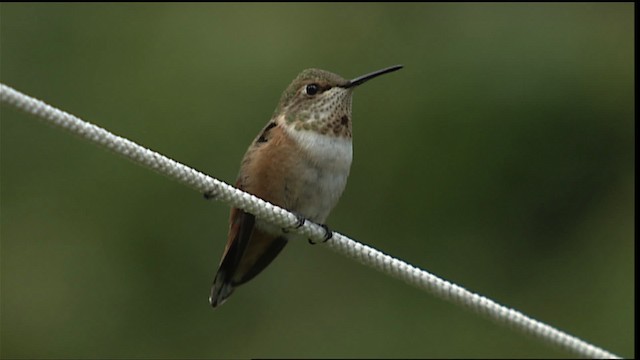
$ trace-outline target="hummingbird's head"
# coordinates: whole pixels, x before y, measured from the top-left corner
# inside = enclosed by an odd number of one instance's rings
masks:
[[[327,134],[343,135],[350,136],[351,130],[350,120],[351,114],[351,101],[353,87],[348,87],[349,81],[334,73],[318,69],[306,69],[296,77],[283,93],[278,107],[275,112],[275,117],[283,115],[286,124],[296,130],[309,130]]]
[[[382,74],[397,70],[403,67],[398,65],[371,73],[352,80],[347,80],[336,74],[321,69],[307,69],[301,72],[285,90],[273,117],[283,116],[285,123],[295,130],[306,130],[315,131],[326,135],[351,137],[351,104],[353,89],[366,81]]]

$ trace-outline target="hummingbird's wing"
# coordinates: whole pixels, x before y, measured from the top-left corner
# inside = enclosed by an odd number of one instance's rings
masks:
[[[221,305],[232,293],[234,288],[250,280],[267,267],[280,252],[287,243],[287,239],[283,236],[275,236],[267,233],[255,227],[255,216],[233,207],[231,211],[229,236],[228,243],[212,287],[210,298],[210,302],[213,307]]]
[[[256,220],[254,215],[232,207],[230,217],[230,226],[226,248],[212,287],[210,299],[211,305],[215,307],[221,305],[231,294],[236,287],[250,280],[266,268],[279,253],[287,243],[287,238],[283,235],[269,233],[256,226]],[[283,206],[286,195],[285,190],[289,188],[285,180],[288,173],[284,171],[282,165],[290,154],[296,153],[292,146],[292,142],[274,122],[270,122],[256,139],[245,155],[236,184],[237,187],[274,204]]]

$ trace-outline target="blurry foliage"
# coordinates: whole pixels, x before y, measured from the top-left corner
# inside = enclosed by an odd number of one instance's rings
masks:
[[[320,67],[351,78],[398,62],[406,68],[368,83],[354,97],[354,162],[346,192],[328,221],[332,228],[625,357],[634,357],[634,52],[632,3],[372,4],[0,4],[0,81],[232,184],[242,156],[253,137],[268,120],[284,88],[303,68]],[[311,357],[545,357],[569,356],[319,247],[309,247],[305,241],[291,243],[267,271],[241,289],[221,308],[213,312],[207,305],[208,289],[226,240],[228,208],[222,203],[204,201],[201,195],[4,106],[1,110],[1,354],[2,358]]]

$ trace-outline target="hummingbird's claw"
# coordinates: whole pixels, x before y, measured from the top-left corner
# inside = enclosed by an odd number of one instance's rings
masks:
[[[291,228],[297,229],[301,227],[305,224],[306,220],[306,218],[302,215],[294,212],[295,216],[297,217],[297,221],[295,225]],[[290,229],[286,228],[282,228],[283,233],[288,233]]]
[[[322,224],[320,225],[324,228],[325,232],[323,243],[327,241],[332,238],[333,234],[333,233],[326,224]]]
[[[327,241],[332,238],[333,234],[333,233],[326,224],[318,224],[325,230],[324,241],[323,239],[322,243],[328,242]],[[319,243],[314,242],[310,239],[308,239],[308,241],[311,245],[315,245]]]
[[[297,229],[301,227],[305,224],[306,220],[307,219],[303,216],[299,214],[296,214],[297,220],[297,224],[296,222],[295,228]]]
[[[206,200],[210,200],[214,199],[218,196],[215,190],[209,190],[204,193],[203,196]]]

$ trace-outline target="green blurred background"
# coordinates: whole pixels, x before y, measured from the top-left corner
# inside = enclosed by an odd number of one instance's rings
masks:
[[[406,68],[362,86],[354,96],[354,161],[347,189],[327,223],[336,230],[627,358],[634,356],[634,3],[494,4],[1,4],[0,77],[6,84],[229,183],[233,183],[244,151],[271,115],[284,89],[302,68],[320,67],[350,78],[400,62]],[[225,203],[204,201],[200,194],[11,108],[1,107],[1,357],[10,358],[435,357],[568,357],[565,353],[361,265],[323,247],[294,241],[263,274],[237,291],[227,304],[214,311],[207,305],[209,287],[226,240],[228,209]]]

